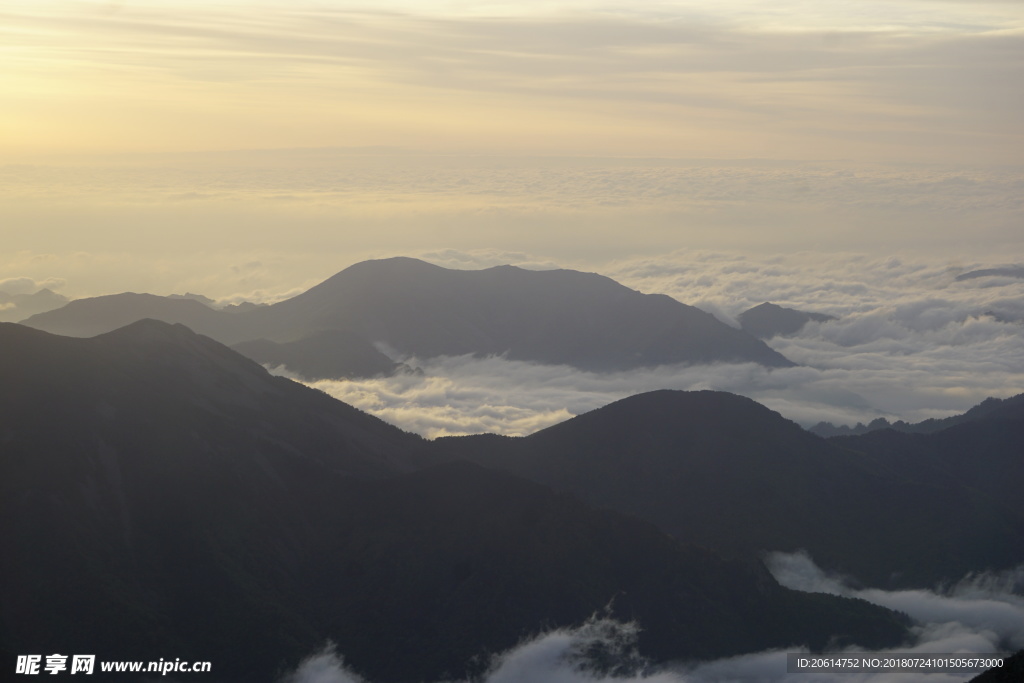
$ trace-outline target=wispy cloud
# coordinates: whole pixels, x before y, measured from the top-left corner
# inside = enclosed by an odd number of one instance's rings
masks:
[[[999,652],[1003,648],[1020,649],[1024,643],[1024,566],[997,574],[977,574],[966,577],[955,585],[943,588],[890,591],[871,588],[852,589],[843,578],[830,575],[820,569],[806,553],[774,553],[768,556],[767,564],[781,585],[798,590],[854,597],[907,614],[919,623],[917,634],[922,643],[932,644],[934,640],[953,643],[959,638],[965,642],[946,650],[930,650],[934,652]],[[987,650],[974,649],[979,640]]]
[[[1012,160],[1022,141],[1015,125],[1022,101],[1019,89],[1007,87],[1017,73],[1024,18],[1013,4],[915,1],[899,3],[858,3],[857,9],[792,2],[771,6],[751,2],[618,4],[491,5],[488,11],[467,11],[464,4],[264,3],[258,9],[229,3],[126,3],[109,12],[110,3],[27,3],[8,6],[0,15],[9,68],[26,81],[82,78],[78,89],[102,86],[90,73],[129,85],[198,125],[187,137],[165,129],[148,147],[208,149],[216,129],[230,148],[269,138],[271,147],[328,144],[399,144],[466,149],[530,148],[595,153],[657,153],[738,156],[791,154],[885,158]],[[284,95],[305,109],[291,111],[291,121],[306,124],[283,131],[270,126]],[[158,132],[135,119],[119,140],[104,129],[107,144],[142,148],[131,132]],[[120,92],[118,102],[151,113],[155,124],[165,117],[131,92]],[[360,135],[333,128],[311,105],[344,118]],[[47,119],[71,129],[96,130],[50,110]],[[16,100],[8,115],[32,133],[32,122],[21,118],[27,106]],[[407,116],[409,102],[417,105],[417,116]],[[115,107],[102,109],[120,120]]]

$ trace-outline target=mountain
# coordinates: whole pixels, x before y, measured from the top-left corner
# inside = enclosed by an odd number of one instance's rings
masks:
[[[43,288],[33,294],[16,294],[0,291],[0,322],[13,322],[35,314],[59,308],[68,303],[68,299],[62,295],[58,294],[47,288]]]
[[[478,271],[449,270],[407,257],[359,263],[298,296],[255,313],[264,325],[284,335],[288,330],[340,327],[357,330],[367,339],[384,342],[402,354],[420,357],[471,354],[502,354],[511,359],[572,366],[587,370],[606,371],[684,362],[751,361],[771,366],[787,366],[791,363],[759,341],[733,329],[704,312],[663,295],[644,295],[600,275],[567,270],[531,271],[506,265]]]
[[[639,652],[655,662],[711,658],[803,643],[817,650],[836,642],[898,642],[906,636],[902,618],[862,602],[825,600],[828,596],[783,590],[759,563],[728,561],[702,549],[680,545],[652,525],[609,511],[600,511],[537,484],[458,461],[405,476],[342,489],[339,530],[318,552],[310,581],[333,588],[318,594],[315,606],[349,665],[375,681],[440,680],[439,674],[462,678],[469,662],[487,663],[487,654],[508,649],[539,630],[580,624],[596,613],[640,624]]]
[[[1024,480],[1024,460],[1021,455],[1024,438],[1024,394],[1003,400],[988,399],[964,414],[936,422],[945,428],[912,433],[890,429],[871,432],[860,436],[834,437],[830,442],[885,462],[889,470],[930,485],[945,487],[959,485],[970,491],[977,491],[1013,514],[1017,520],[1024,519],[1024,498],[1020,494],[1020,482]]]
[[[22,321],[24,325],[59,335],[77,337],[90,337],[112,331],[138,321],[146,319],[182,324],[194,331],[221,341],[231,338],[244,328],[231,314],[216,310],[192,297],[168,297],[130,292],[75,300],[60,308],[32,316]]]
[[[232,345],[232,349],[253,360],[268,367],[283,366],[292,372],[308,380],[322,379],[364,378],[378,376],[388,376],[408,366],[394,361],[360,336],[344,330],[325,330],[291,342],[279,343],[264,339],[243,342]]]
[[[94,653],[116,659],[169,654],[203,660],[202,650],[231,632],[269,634],[278,628],[294,637],[310,630],[272,574],[289,568],[284,559],[303,544],[317,520],[294,504],[322,482],[353,477],[374,478],[409,471],[423,464],[414,454],[421,440],[314,390],[267,373],[261,366],[182,326],[147,320],[89,339],[59,337],[15,324],[0,324],[0,507],[0,542],[6,550],[0,558],[0,642],[21,652],[63,651]],[[267,554],[281,558],[275,566],[257,560]]]
[[[988,670],[971,679],[967,683],[1019,683],[1019,681],[1024,680],[1024,650],[1020,650],[1011,656],[1003,658],[1002,665]]]
[[[286,379],[269,375],[260,365],[181,325],[145,320],[90,339],[59,337],[11,323],[0,324],[2,395],[0,406],[6,420],[17,427],[18,440],[8,435],[6,454],[21,452],[24,465],[35,471],[75,457],[76,451],[103,451],[112,457],[139,458],[180,468],[209,466],[211,454],[235,467],[253,460],[263,466],[279,458],[313,460],[347,473],[377,476],[410,470],[419,465],[409,454],[422,440],[321,393]],[[59,431],[47,418],[60,411]]]
[[[893,613],[858,601],[793,592],[779,586],[758,562],[726,560],[702,549],[682,545],[649,523],[591,506],[538,484],[464,462],[440,463],[425,442],[314,390],[270,374],[252,361],[182,326],[147,320],[92,338],[66,338],[10,323],[0,327],[0,593],[0,649],[5,656],[29,653],[90,653],[102,660],[152,660],[169,657],[213,662],[218,681],[271,681],[331,639],[356,671],[380,683],[459,677],[541,629],[579,624],[597,612],[643,624],[640,652],[658,661],[726,655],[773,647],[855,642],[877,648],[895,645],[906,636],[906,622]]]
[[[228,345],[262,339],[276,343],[295,343],[325,331],[345,331],[347,339],[360,338],[365,345],[384,344],[401,355],[427,358],[445,355],[504,355],[510,359],[569,365],[585,370],[611,371],[678,363],[754,362],[771,367],[785,367],[793,364],[760,341],[717,320],[714,316],[664,295],[643,294],[600,275],[567,270],[531,271],[506,265],[477,271],[450,270],[407,257],[357,263],[296,297],[269,306],[243,311],[215,311],[195,301],[128,295],[76,301],[62,309],[29,318],[23,324],[61,334],[85,337],[145,317],[183,323]],[[304,361],[342,377],[348,368],[333,364],[329,357],[311,352]]]
[[[901,420],[890,422],[884,418],[877,418],[866,425],[859,423],[853,427],[845,426],[836,426],[828,422],[821,422],[811,427],[809,431],[823,437],[846,436],[855,436],[886,429],[907,433],[935,433],[955,425],[983,419],[998,419],[1002,418],[1015,419],[1024,417],[1024,393],[1005,399],[990,397],[962,414],[943,418],[930,418],[917,423],[908,423]]]
[[[833,316],[820,313],[807,312],[780,306],[766,302],[745,311],[737,317],[742,330],[760,339],[767,339],[775,336],[795,334],[809,322],[824,322],[838,319]]]
[[[881,453],[824,440],[749,399],[720,392],[657,391],[630,397],[523,438],[487,436],[438,438],[432,445],[440,457],[463,458],[529,478],[577,496],[585,501],[649,520],[677,538],[736,557],[756,558],[765,552],[807,550],[819,565],[883,588],[927,585],[985,568],[1007,568],[1024,561],[1024,515],[961,480],[919,477],[908,467],[897,467]],[[1018,472],[1002,456],[975,460],[975,469],[987,480]],[[966,460],[982,437],[975,435],[956,443]]]

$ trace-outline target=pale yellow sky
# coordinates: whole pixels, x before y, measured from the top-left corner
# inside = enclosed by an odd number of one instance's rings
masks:
[[[891,2],[696,2],[430,3],[113,1],[27,0],[0,4],[0,153],[21,159],[41,153],[189,151],[234,149],[382,145],[443,152],[820,159],[997,163],[1016,163],[1021,157],[1019,80],[1024,34],[1023,4],[918,0]]]
[[[0,277],[62,284],[70,297],[131,290],[166,294],[187,289],[218,297],[271,297],[315,282],[362,258],[444,249],[508,251],[580,268],[631,255],[670,252],[681,248],[890,252],[921,251],[1021,261],[1024,139],[1024,2],[739,0],[443,2],[381,1],[5,0],[0,7]]]

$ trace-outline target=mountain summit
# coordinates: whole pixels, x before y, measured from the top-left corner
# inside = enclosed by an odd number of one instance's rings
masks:
[[[643,294],[601,275],[569,270],[533,271],[507,265],[475,271],[446,269],[413,258],[392,258],[358,263],[292,299],[245,312],[208,311],[210,315],[189,317],[203,325],[201,331],[261,361],[316,368],[324,376],[356,376],[376,344],[395,350],[399,355],[423,358],[469,354],[505,356],[510,359],[571,366],[585,370],[603,372],[681,363],[752,362],[771,367],[788,367],[794,364],[751,335],[728,326],[707,313],[662,294]],[[130,321],[109,311],[112,298],[77,301],[65,308],[29,318],[24,324],[58,334],[85,336],[103,331],[102,321],[110,316],[112,329]],[[332,352],[321,359],[309,357],[322,343],[287,346],[327,331],[343,331],[352,354]],[[188,320],[163,318],[171,307],[152,305],[152,311],[133,310],[132,315],[188,324]],[[184,305],[201,306],[198,302],[175,301],[175,311],[183,313]],[[274,349],[274,360],[260,356],[256,349]],[[298,354],[301,348],[302,358],[289,358],[288,351]],[[240,344],[257,340],[278,344]],[[348,354],[360,359],[347,364]],[[146,303],[135,297],[132,304]]]

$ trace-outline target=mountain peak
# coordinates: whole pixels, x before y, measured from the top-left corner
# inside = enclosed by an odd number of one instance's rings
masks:
[[[644,294],[599,274],[568,270],[530,270],[508,265],[478,270],[452,270],[405,256],[356,263],[298,296],[272,305],[243,312],[216,311],[196,300],[127,294],[76,301],[61,309],[29,319],[25,324],[59,334],[90,337],[148,317],[181,324],[228,345],[262,339],[279,344],[297,342],[324,331],[344,330],[360,337],[364,346],[383,342],[403,356],[425,358],[466,355],[503,356],[511,360],[572,366],[582,370],[605,372],[683,363],[752,362],[769,367],[790,367],[794,363],[752,336],[722,323],[710,314],[661,294]],[[313,364],[344,375],[345,369],[328,359]]]
[[[600,433],[606,429],[601,425],[615,425],[614,430],[621,430],[624,425],[629,425],[629,431],[644,430],[652,426],[666,431],[729,435],[742,425],[744,430],[767,429],[777,433],[785,433],[798,440],[805,439],[806,432],[798,425],[750,398],[728,392],[709,390],[689,391],[662,389],[633,395],[540,431],[533,435],[540,439],[544,434],[583,429]]]
[[[396,256],[379,259],[372,259],[356,263],[344,269],[338,273],[334,277],[347,273],[376,272],[387,272],[391,273],[400,272],[435,272],[448,270],[442,267],[414,257]]]
[[[194,338],[198,335],[186,326],[180,323],[171,323],[151,318],[145,318],[126,325],[110,332],[98,335],[99,338],[114,340],[139,341],[145,341],[171,339],[181,340]]]
[[[136,350],[143,348],[156,346],[161,348],[176,347],[183,350],[198,351],[206,355],[213,355],[230,361],[243,360],[248,361],[208,337],[198,334],[184,324],[166,322],[151,318],[145,318],[128,324],[115,330],[92,337],[96,342],[106,345],[115,345],[122,348],[129,347]]]
[[[301,327],[303,336],[324,329],[358,330],[368,342],[384,342],[402,354],[421,358],[464,355],[503,355],[510,359],[571,366],[597,372],[682,363],[753,362],[772,367],[791,367],[792,363],[763,343],[715,319],[712,315],[664,295],[646,295],[599,274],[568,270],[529,270],[509,265],[477,270],[452,270],[404,256],[355,264],[302,294],[254,313],[265,327],[261,336],[276,342],[297,339],[296,327]]]
[[[809,322],[825,322],[837,319],[833,316],[821,313],[809,312],[779,306],[768,301],[745,311],[737,317],[742,330],[758,338],[766,339],[779,335],[790,335],[800,331]]]

